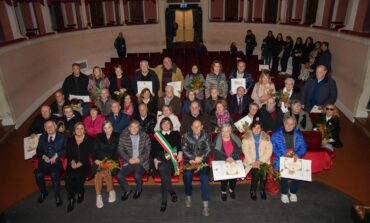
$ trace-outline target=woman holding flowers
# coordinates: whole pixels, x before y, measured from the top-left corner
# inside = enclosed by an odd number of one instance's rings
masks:
[[[99,66],[95,66],[93,69],[93,73],[89,76],[88,89],[87,89],[90,95],[90,96],[94,101],[99,99],[101,92],[102,89],[105,88],[109,89],[110,83],[109,79],[106,77]]]
[[[185,83],[184,85],[186,90],[187,96],[189,93],[189,91],[194,91],[196,95],[196,98],[200,100],[203,100],[204,96],[204,82],[205,82],[203,74],[199,73],[199,69],[197,65],[193,65],[190,73],[186,75],[185,79]]]
[[[96,137],[95,142],[94,149],[92,154],[93,162],[93,171],[95,175],[96,206],[99,208],[102,208],[104,204],[103,202],[101,193],[103,184],[103,177],[107,185],[107,191],[109,194],[108,202],[110,203],[115,202],[116,198],[116,194],[113,187],[112,175],[115,175],[119,167],[117,159],[117,150],[119,139],[119,134],[114,132],[113,131],[113,125],[111,121],[107,120],[103,122],[103,132]]]
[[[275,86],[271,79],[270,75],[270,71],[266,70],[262,70],[260,77],[259,76],[259,81],[255,84],[251,97],[254,101],[256,103],[261,107],[264,104],[266,104],[268,98],[273,97],[275,93]]]

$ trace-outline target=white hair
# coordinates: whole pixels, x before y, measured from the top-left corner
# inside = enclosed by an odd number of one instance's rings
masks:
[[[288,84],[286,83],[290,81],[294,84],[293,85],[295,84],[295,80],[294,79],[289,77],[290,78],[286,78],[284,82],[286,84]]]

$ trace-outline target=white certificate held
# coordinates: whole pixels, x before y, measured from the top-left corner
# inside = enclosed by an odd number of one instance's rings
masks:
[[[167,83],[167,86],[172,86],[174,90],[174,95],[178,97],[182,96],[180,94],[180,93],[182,90],[181,85],[181,81],[177,81],[175,82],[171,82]]]
[[[266,70],[270,70],[269,65],[259,65],[259,71]]]
[[[246,79],[244,78],[232,78],[231,81],[231,93],[232,95],[237,93],[238,86],[239,88],[240,86],[245,88],[246,86]]]
[[[36,156],[36,151],[38,144],[39,138],[41,134],[37,134],[34,138],[28,137],[24,138],[24,159],[26,160],[31,159],[35,154]]]
[[[137,81],[137,88],[139,95],[142,91],[142,90],[146,88],[149,89],[152,94],[153,94],[153,86],[152,81]]]
[[[248,115],[246,116],[234,123],[234,125],[238,130],[240,133],[244,133],[245,131],[245,127],[246,123],[249,127],[250,125],[253,121],[252,117],[251,119]]]
[[[308,160],[298,159],[295,163],[293,158],[285,157],[280,157],[280,173],[281,177],[286,178],[299,180],[308,181],[312,181],[311,164],[311,160]]]
[[[69,95],[69,99],[70,101],[74,99],[82,100],[82,101],[86,103],[86,102],[90,102],[91,101],[90,96],[73,95]]]
[[[241,160],[236,160],[235,162],[231,163],[224,161],[212,161],[212,165],[213,175],[215,181],[231,179],[244,178],[245,178],[246,175],[245,170],[243,164]]]

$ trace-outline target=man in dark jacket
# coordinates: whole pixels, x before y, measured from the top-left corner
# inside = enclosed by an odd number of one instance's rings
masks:
[[[38,186],[41,193],[37,201],[38,203],[42,203],[45,199],[48,194],[45,184],[44,179],[44,175],[48,172],[50,172],[52,180],[53,188],[55,193],[55,197],[56,205],[58,206],[62,205],[62,200],[60,196],[60,186],[59,171],[63,168],[61,158],[65,151],[66,143],[66,139],[64,135],[60,133],[56,132],[56,123],[52,120],[47,120],[44,125],[45,129],[45,133],[40,136],[38,145],[37,147],[38,167],[35,173],[36,182]]]
[[[306,82],[301,93],[301,100],[304,106],[304,111],[310,112],[314,105],[321,106],[328,104],[334,104],[337,99],[337,88],[335,80],[332,79],[330,75],[327,74],[327,68],[323,65],[319,65],[316,69],[316,75],[309,78]]]
[[[138,92],[137,83],[139,81],[152,81],[152,87],[153,93],[152,91],[153,96],[158,97],[159,85],[160,87],[158,77],[157,75],[153,70],[149,69],[149,66],[148,61],[144,60],[141,61],[140,62],[140,69],[135,72],[134,78],[132,82],[132,90],[135,95],[140,96],[138,95],[142,92]]]
[[[89,94],[87,87],[88,87],[89,78],[84,74],[80,72],[80,65],[76,63],[75,62],[72,66],[72,71],[73,73],[67,77],[64,81],[62,88],[64,94],[67,99],[69,99],[69,95],[88,96]]]
[[[280,127],[283,123],[283,114],[280,109],[276,106],[276,102],[274,98],[269,98],[266,104],[262,106],[261,110],[260,111],[260,120],[262,124],[262,127],[265,132],[269,132],[269,131],[273,132]]]
[[[228,89],[231,89],[231,79],[239,79],[243,78],[246,79],[245,88],[246,89],[248,90],[249,89],[253,86],[253,78],[251,72],[247,71],[246,68],[246,62],[242,60],[239,60],[237,63],[237,69],[232,71],[231,72],[229,76],[228,85]]]
[[[237,88],[237,93],[229,97],[229,110],[231,114],[238,114],[242,116],[242,117],[246,115],[248,113],[248,109],[250,102],[251,104],[251,99],[249,95],[246,94],[246,91],[244,87],[241,86]]]
[[[128,116],[121,111],[121,107],[119,103],[115,101],[114,100],[111,104],[111,112],[107,117],[107,119],[111,121],[113,125],[113,131],[116,133],[121,134],[124,129],[128,127],[130,120]]]
[[[43,105],[40,110],[41,114],[37,115],[34,119],[31,125],[28,130],[28,134],[32,137],[34,137],[36,134],[45,133],[45,129],[44,125],[48,120],[52,120],[56,121],[57,119],[57,117],[56,117],[51,114],[51,110],[49,106],[47,105]]]
[[[318,57],[316,62],[316,66],[323,65],[325,66],[329,74],[331,73],[331,52],[329,50],[329,43],[327,42],[323,42],[321,45],[321,52]]]
[[[158,110],[162,110],[162,107],[165,105],[169,106],[172,108],[172,112],[176,115],[180,114],[181,112],[181,99],[178,97],[174,95],[174,90],[172,86],[168,85],[165,88],[165,95],[159,98],[158,101]]]
[[[64,106],[69,105],[70,103],[70,102],[67,98],[66,100],[64,95],[61,91],[57,91],[55,94],[55,101],[51,104],[50,109],[51,107],[52,114],[60,118],[61,117],[63,116],[63,110]]]
[[[119,34],[115,40],[114,45],[114,46],[116,49],[118,55],[121,59],[126,57],[126,51],[127,51],[125,39],[122,32],[119,32]]]
[[[246,57],[248,57],[252,55],[253,55],[254,48],[258,45],[257,44],[255,36],[252,32],[251,30],[247,30],[247,34],[245,38],[246,48]]]
[[[182,120],[180,131],[181,135],[185,134],[187,131],[191,130],[191,126],[194,120],[198,120],[202,122],[203,128],[206,131],[204,132],[210,133],[211,131],[210,121],[209,118],[208,114],[204,113],[202,113],[200,109],[200,105],[198,101],[192,101],[190,105],[190,112],[186,114],[183,115]]]

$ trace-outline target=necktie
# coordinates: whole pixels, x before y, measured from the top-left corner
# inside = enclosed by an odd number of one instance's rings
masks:
[[[53,143],[53,136],[50,136],[49,139],[49,143]]]
[[[238,113],[241,114],[242,112],[242,108],[243,110],[242,105],[242,101],[240,96],[239,98],[239,106],[238,111],[239,109]]]
[[[114,119],[116,122],[117,118],[117,115],[114,115]]]

